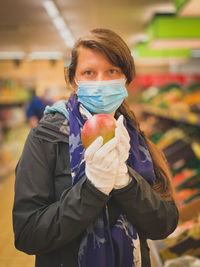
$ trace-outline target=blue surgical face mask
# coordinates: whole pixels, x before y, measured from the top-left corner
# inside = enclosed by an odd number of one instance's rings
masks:
[[[117,80],[99,81],[82,81],[76,82],[78,86],[77,94],[78,98],[78,101],[88,110],[93,113],[98,113],[96,114],[103,113],[110,114],[116,110],[121,104],[123,101],[128,95],[127,90],[125,86],[125,79],[115,79]]]

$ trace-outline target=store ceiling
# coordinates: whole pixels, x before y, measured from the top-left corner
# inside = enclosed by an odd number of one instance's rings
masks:
[[[54,2],[63,18],[68,26],[75,40],[93,28],[100,27],[110,28],[119,33],[126,41],[131,48],[139,39],[144,38],[145,28],[154,13],[175,12],[174,0],[99,0],[55,0]],[[43,5],[44,0],[0,0],[0,51],[21,51],[28,53],[35,51],[61,51],[67,55],[69,51],[58,31],[52,22]]]

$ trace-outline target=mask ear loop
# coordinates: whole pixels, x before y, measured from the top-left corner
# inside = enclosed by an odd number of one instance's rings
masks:
[[[74,88],[73,93],[77,98],[77,90],[76,92]],[[74,77],[74,81],[77,86],[78,86],[78,83]]]
[[[78,86],[78,83],[74,77],[74,80],[77,86]]]

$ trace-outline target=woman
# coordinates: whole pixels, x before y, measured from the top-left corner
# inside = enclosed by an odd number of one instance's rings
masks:
[[[166,238],[176,228],[178,220],[178,213],[174,200],[170,174],[163,156],[141,131],[133,113],[129,108],[125,99],[127,95],[126,88],[135,76],[133,60],[129,49],[122,39],[113,31],[104,29],[96,29],[91,31],[89,35],[77,41],[72,51],[71,65],[65,72],[65,78],[73,87],[75,91],[67,102],[58,102],[52,107],[47,108],[44,116],[37,126],[31,130],[26,142],[23,153],[16,168],[15,198],[13,212],[13,217],[16,248],[29,254],[36,254],[36,267],[55,267],[59,266],[74,267],[79,266],[120,267],[139,266],[146,267],[150,266],[149,249],[145,240]],[[81,130],[86,120],[96,113],[106,113],[117,118],[115,137],[102,146],[102,137],[98,137],[86,150],[82,147],[81,136]]]

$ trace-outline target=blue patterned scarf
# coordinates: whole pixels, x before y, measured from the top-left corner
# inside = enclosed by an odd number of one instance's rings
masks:
[[[127,219],[125,214],[121,213],[114,226],[111,229],[109,222],[107,207],[104,207],[96,220],[90,224],[83,234],[81,239],[78,257],[79,267],[125,267],[141,266],[140,252],[139,239],[137,231]],[[70,132],[69,139],[70,155],[72,179],[72,185],[76,184],[85,174],[84,148],[81,141],[81,130],[85,122],[88,118],[80,114],[80,104],[74,95],[71,96],[67,103],[69,118]],[[131,146],[128,159],[127,164],[137,172],[152,186],[155,180],[155,176],[151,157],[143,137],[138,133],[129,117],[124,115],[125,120],[124,122],[130,136],[130,144]],[[49,109],[46,113],[52,112]],[[54,108],[51,110],[55,112]],[[56,110],[59,111],[57,106]],[[63,110],[61,111],[64,115]]]
[[[125,267],[123,266],[129,267],[136,266],[136,259],[134,259],[134,254],[135,245],[138,241],[137,231],[127,219],[125,215],[121,214],[117,220],[116,224],[110,229],[109,221],[106,207],[105,207],[94,222],[86,229],[82,237],[79,252],[79,267],[112,267],[116,266]],[[69,122],[70,126],[70,134],[69,138],[71,167],[73,183],[74,184],[85,175],[84,148],[81,141],[81,129],[87,119],[82,117],[79,111],[79,103],[73,94],[68,101]],[[155,178],[152,161],[144,139],[136,130],[132,122],[129,117],[125,116],[125,123],[131,139],[130,145],[131,143],[130,155],[128,161],[128,165],[141,175],[151,186],[153,185]],[[119,262],[115,263],[115,257],[116,249],[117,247],[118,261]],[[113,242],[115,243],[115,249],[114,251]]]

